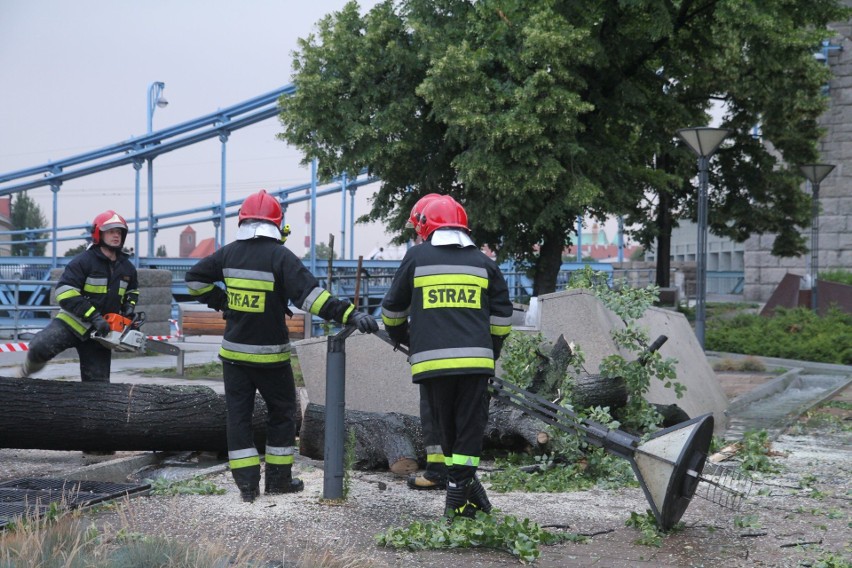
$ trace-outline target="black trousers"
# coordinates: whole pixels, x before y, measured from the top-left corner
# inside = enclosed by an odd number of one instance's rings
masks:
[[[277,367],[262,367],[241,365],[223,362],[223,372],[227,413],[227,439],[229,452],[245,450],[255,447],[252,419],[255,402],[255,393],[259,392],[267,406],[267,446],[278,447],[291,447],[295,446],[296,428],[295,414],[296,410],[296,398],[294,378],[290,364]],[[252,486],[260,481],[260,464],[231,470],[237,484]]]
[[[66,349],[75,348],[79,356],[81,380],[85,382],[109,382],[112,351],[95,341],[88,338],[81,338],[65,324],[59,320],[53,319],[47,326],[33,337],[28,346],[27,359],[38,366],[44,365]]]
[[[447,475],[447,467],[444,461],[444,456],[441,441],[441,434],[436,415],[429,402],[427,388],[424,383],[419,383],[420,395],[420,415],[423,440],[427,456],[427,460],[424,477],[432,481],[444,480]]]
[[[448,469],[448,478],[457,483],[461,483],[474,476],[481,456],[485,427],[487,423],[489,399],[487,395],[487,387],[488,375],[447,375],[423,380],[429,402],[437,421],[444,455],[453,459]]]

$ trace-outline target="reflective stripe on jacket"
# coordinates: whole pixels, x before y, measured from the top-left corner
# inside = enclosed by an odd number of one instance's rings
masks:
[[[233,242],[201,260],[187,272],[185,277],[190,294],[199,301],[215,309],[228,309],[225,331],[219,355],[222,360],[243,365],[277,366],[288,364],[290,360],[289,337],[285,321],[285,313],[289,302],[312,314],[344,324],[354,307],[347,301],[337,299],[319,286],[317,280],[297,257],[275,238],[258,237]]]
[[[475,247],[435,246],[427,242],[408,250],[382,303],[382,320],[391,337],[400,338],[410,329],[410,363],[414,382],[435,376],[466,374],[492,374],[494,370],[494,340],[509,335],[512,307],[505,280],[496,263]]]

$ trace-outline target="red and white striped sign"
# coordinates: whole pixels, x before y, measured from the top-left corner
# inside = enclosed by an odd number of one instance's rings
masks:
[[[28,343],[5,343],[0,345],[0,353],[5,352],[23,352],[28,351]]]

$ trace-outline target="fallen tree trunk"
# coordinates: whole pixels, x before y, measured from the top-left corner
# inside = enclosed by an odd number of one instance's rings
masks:
[[[496,398],[491,398],[488,422],[486,426],[483,443],[485,448],[500,449],[514,451],[527,451],[538,448],[545,448],[549,441],[550,437],[544,430],[546,425],[543,421],[529,416],[519,409]]]
[[[388,469],[398,475],[403,476],[418,470],[418,457],[424,460],[425,454],[419,417],[398,413],[375,413],[346,409],[344,415],[344,426],[347,438],[353,432],[355,437],[354,460],[353,467],[366,470],[379,469]],[[301,455],[314,459],[324,460],[325,415],[325,406],[309,402],[305,411],[299,438]]]
[[[224,397],[207,387],[184,385],[165,385],[78,382],[0,377],[0,398],[3,402],[0,414],[0,448],[101,451],[227,451],[226,432],[226,410]],[[266,405],[258,395],[256,401],[253,421],[256,443],[262,453],[265,443]]]

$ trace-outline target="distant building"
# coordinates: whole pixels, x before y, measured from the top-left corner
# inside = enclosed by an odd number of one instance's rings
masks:
[[[612,242],[608,237],[604,229],[596,223],[592,225],[591,231],[583,231],[580,238],[581,258],[585,259],[590,258],[599,262],[618,262],[618,246],[617,242]],[[632,254],[642,247],[633,244],[623,246],[622,256],[625,261],[629,260]],[[563,253],[563,257],[569,257],[572,261],[576,259],[577,253],[576,244],[572,244],[564,249]]]
[[[0,197],[0,230],[6,231],[13,230],[11,218],[11,196],[6,196],[4,197]],[[0,256],[11,256],[11,235],[2,235],[0,238]]]
[[[180,234],[179,245],[179,258],[203,258],[215,251],[215,238],[210,238],[204,239],[200,242],[196,242],[197,235],[195,230],[191,226],[187,226]]]

